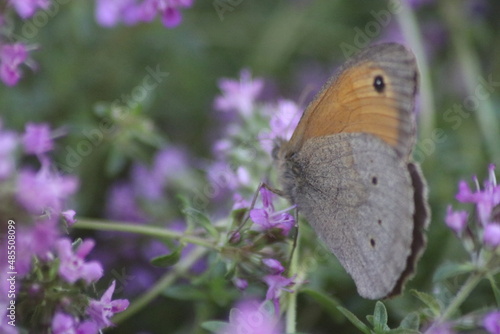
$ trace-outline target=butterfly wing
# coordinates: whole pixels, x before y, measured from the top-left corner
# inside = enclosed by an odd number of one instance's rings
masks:
[[[412,53],[401,45],[392,43],[372,46],[366,49],[349,60],[330,81],[326,84],[306,110],[290,141],[285,145],[288,152],[297,152],[307,139],[338,133],[370,133],[378,137],[395,149],[399,156],[408,159],[414,143],[415,131],[415,122],[413,112],[415,95],[418,82],[418,73],[415,59]]]
[[[414,55],[399,44],[382,44],[368,48],[349,60],[325,86],[305,111],[290,141],[282,144],[277,153],[281,181],[284,188],[284,192],[303,214],[353,278],[361,296],[372,299],[387,297],[399,293],[405,281],[412,273],[425,245],[424,231],[429,219],[425,184],[418,165],[409,162],[415,138],[415,119],[413,110],[418,81],[418,73]]]
[[[406,163],[402,161],[394,151],[380,139],[368,134],[344,133],[310,139],[304,143],[304,148],[288,161],[288,188],[298,208],[355,281],[359,294],[365,298],[376,299],[398,293],[407,276],[413,272],[415,262],[418,258],[425,241],[422,228],[414,229],[415,207],[421,203],[424,197],[414,195],[412,184],[412,176]],[[427,217],[423,213],[419,225],[425,224]]]

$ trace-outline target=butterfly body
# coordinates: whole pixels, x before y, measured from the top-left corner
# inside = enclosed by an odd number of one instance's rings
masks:
[[[298,208],[354,280],[361,296],[371,299],[383,298],[399,293],[407,277],[411,275],[425,245],[424,231],[428,221],[425,184],[418,165],[411,162],[410,155],[415,139],[415,124],[413,107],[418,77],[416,64],[412,54],[399,44],[383,44],[368,49],[346,63],[337,76],[330,80],[306,110],[290,140],[281,143],[275,152],[283,192]]]

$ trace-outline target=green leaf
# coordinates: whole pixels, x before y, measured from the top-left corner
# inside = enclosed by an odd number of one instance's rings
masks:
[[[414,330],[418,330],[418,329],[420,325],[420,318],[417,313],[413,312],[411,312],[404,317],[400,324],[399,328],[404,329]]]
[[[215,227],[212,224],[209,218],[202,212],[192,207],[188,200],[182,196],[177,197],[181,200],[182,204],[182,211],[185,216],[187,221],[188,227],[199,226],[203,227],[211,236],[217,239],[219,237],[219,233]]]
[[[371,334],[371,332],[369,328],[359,319],[351,312],[343,307],[339,306],[337,308],[352,324],[362,332],[366,334]]]
[[[497,304],[497,306],[500,306],[500,291],[496,282],[493,276],[494,275],[488,274],[487,277],[491,285],[492,289],[494,293]]]
[[[433,277],[433,282],[437,282],[442,281],[446,279],[471,272],[476,269],[473,264],[468,262],[463,264],[453,263],[447,263],[440,266],[436,271]]]
[[[272,318],[275,314],[275,308],[274,303],[270,300],[266,300],[266,301],[262,303],[259,307],[259,311],[263,314],[264,314]]]
[[[417,330],[411,329],[398,328],[396,329],[392,329],[388,331],[384,332],[386,333],[395,334],[421,334],[421,332]]]
[[[151,264],[158,267],[168,267],[176,264],[180,259],[183,247],[177,247],[172,253],[155,257],[149,261]]]
[[[80,238],[78,238],[72,242],[72,250],[74,251],[78,249],[83,242],[84,241]]]
[[[220,277],[214,277],[208,282],[209,286],[209,293],[212,298],[211,299],[218,305],[222,307],[227,306],[230,302],[235,297],[233,294],[238,292],[234,289],[227,289],[227,282],[224,277],[218,276]]]
[[[431,311],[435,316],[439,316],[441,312],[441,305],[438,299],[437,299],[433,296],[429,294],[415,290],[411,290],[411,293],[419,299],[425,304],[428,306]]]
[[[237,228],[242,222],[242,221],[246,215],[246,214],[248,210],[247,208],[239,208],[241,209],[236,209],[231,212],[232,224],[231,228]]]
[[[126,159],[123,153],[119,150],[113,147],[110,151],[105,165],[105,172],[106,176],[112,177],[117,175],[124,167],[126,163]]]
[[[225,332],[228,327],[229,327],[229,323],[220,321],[206,321],[201,324],[201,327],[209,331],[214,333],[218,333]]]
[[[375,307],[374,311],[373,320],[374,329],[376,333],[382,333],[390,329],[387,325],[388,318],[387,313],[385,306],[381,301],[377,301]]]
[[[326,294],[312,289],[306,288],[300,290],[301,293],[305,293],[311,297],[317,302],[334,318],[335,322],[340,323],[345,319],[341,312],[339,311],[338,307],[340,306],[340,302],[336,299]]]

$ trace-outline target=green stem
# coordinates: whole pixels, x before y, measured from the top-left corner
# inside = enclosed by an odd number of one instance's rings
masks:
[[[296,331],[297,302],[298,286],[297,284],[293,293],[288,293],[288,300],[286,312],[286,333],[295,333]],[[299,254],[300,241],[300,237],[297,235],[296,243],[294,249],[294,255],[291,260],[290,265],[289,271],[290,275],[298,274]]]
[[[489,97],[485,98],[477,95],[477,88],[481,86],[478,80],[481,76],[481,72],[480,63],[476,53],[471,49],[468,25],[463,23],[468,22],[463,14],[463,6],[457,5],[456,1],[451,0],[442,2],[441,11],[447,22],[451,31],[454,31],[450,35],[458,60],[467,92],[466,98],[474,98],[479,103],[478,108],[473,113],[476,117],[481,130],[480,132],[484,137],[490,158],[492,161],[496,158],[500,157],[500,141],[498,119],[495,115],[494,107]],[[486,89],[486,87],[481,88]]]
[[[127,232],[145,235],[157,238],[163,238],[174,239],[202,246],[211,249],[219,250],[219,248],[212,243],[200,238],[194,236],[186,235],[180,232],[169,230],[165,228],[136,224],[119,223],[110,221],[102,220],[79,219],[72,227],[74,228],[98,230],[106,231]]]
[[[123,312],[118,314],[112,319],[113,323],[117,324],[125,320],[139,311],[152,301],[155,298],[165,291],[165,289],[175,282],[177,278],[185,274],[207,251],[205,248],[198,247],[192,251],[174,267],[173,267],[171,271],[165,275],[150,289],[131,303],[129,308]]]
[[[424,45],[414,12],[409,6],[405,0],[400,2],[401,9],[397,16],[397,19],[403,34],[411,47],[415,55],[419,69],[420,75],[420,106],[419,123],[420,137],[424,139],[427,138],[432,138],[432,131],[435,127],[435,119],[434,96],[433,92],[429,66],[426,55]]]
[[[495,296],[496,304],[497,302],[497,307],[500,307],[500,293],[496,282],[495,279],[491,273],[489,273],[487,277],[490,282],[491,286]]]
[[[481,280],[485,276],[480,272],[476,272],[468,278],[468,279],[455,297],[445,310],[440,318],[438,322],[444,322],[450,318],[457,310],[464,301]]]

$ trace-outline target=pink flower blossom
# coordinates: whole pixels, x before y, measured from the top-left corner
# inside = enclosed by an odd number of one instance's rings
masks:
[[[22,138],[25,152],[29,154],[42,154],[47,152],[53,150],[54,146],[53,140],[51,136],[50,126],[46,123],[38,124],[31,123],[27,123],[25,127],[25,132]]]
[[[448,206],[445,221],[448,227],[449,227],[458,234],[461,234],[462,232],[465,228],[467,224],[468,214],[466,211],[453,211],[451,207],[452,206]]]
[[[96,261],[84,262],[84,259],[92,249],[94,246],[94,242],[90,239],[85,240],[79,245],[78,249],[73,252],[72,246],[70,240],[65,238],[58,241],[57,245],[57,249],[60,260],[59,275],[65,280],[70,283],[73,283],[82,278],[87,284],[89,284],[96,281],[103,276],[103,270],[100,264]]]
[[[114,314],[124,311],[129,306],[129,301],[125,299],[112,300],[112,296],[115,289],[115,281],[113,281],[109,287],[102,296],[100,300],[91,300],[86,312],[89,314],[93,321],[97,323],[100,329],[102,329],[113,325],[110,319]]]
[[[28,53],[27,49],[25,45],[21,43],[17,43],[13,44],[6,44],[0,47],[0,78],[6,85],[11,86],[16,85],[19,80],[21,76],[21,72],[18,67],[27,60]]]
[[[281,211],[275,211],[273,203],[273,193],[263,186],[260,190],[263,204],[263,208],[255,208],[250,211],[250,217],[257,227],[257,229],[263,231],[275,228],[280,229],[283,235],[287,235],[290,230],[295,224],[295,220],[293,216],[287,212],[286,212],[295,207],[291,207]]]
[[[222,92],[222,95],[217,97],[214,102],[214,109],[225,112],[234,111],[244,116],[248,116],[252,112],[256,98],[260,93],[263,87],[264,81],[261,79],[252,79],[249,70],[242,70],[240,74],[240,80],[234,80],[225,78],[219,80],[219,86]]]
[[[488,313],[483,319],[483,325],[490,334],[500,334],[500,311],[495,311]]]

